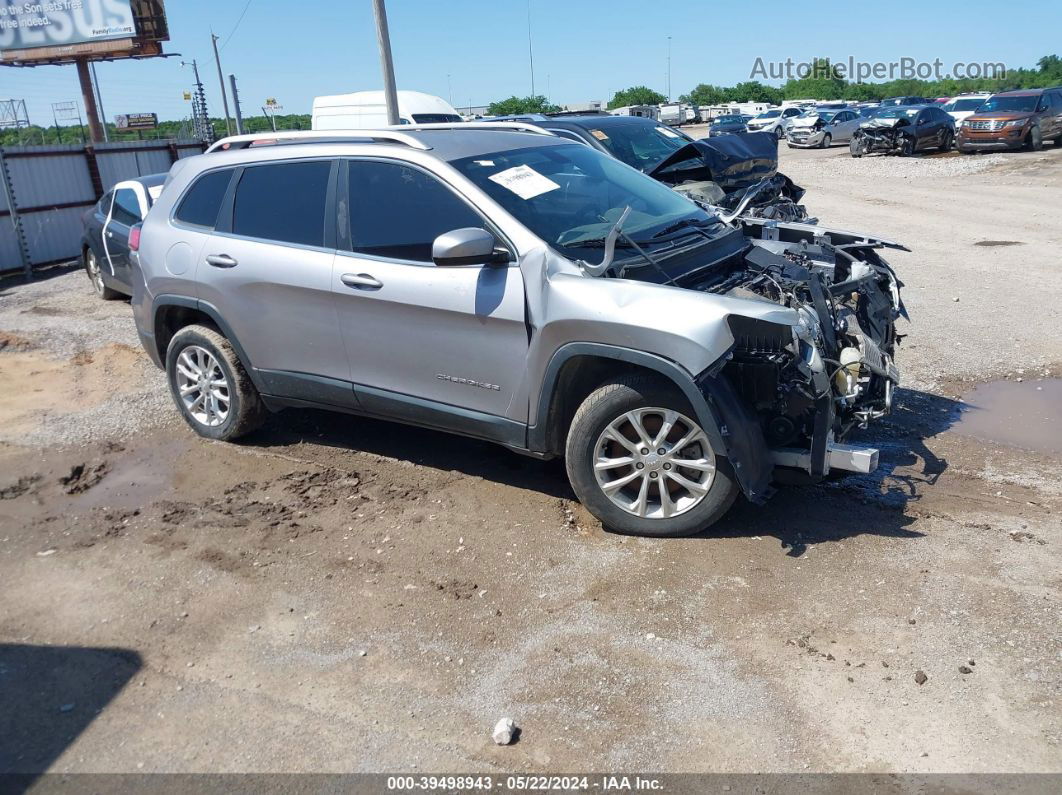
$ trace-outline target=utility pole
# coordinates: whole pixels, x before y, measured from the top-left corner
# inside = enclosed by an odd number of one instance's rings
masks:
[[[667,36],[667,92],[668,102],[670,102],[672,97],[671,82],[671,36]]]
[[[533,55],[531,21],[531,0],[527,1],[527,21],[528,37],[529,57],[531,92],[531,97],[535,96],[534,70]]]
[[[91,73],[94,86],[96,100],[99,113],[102,123],[103,138],[105,142],[109,142],[109,136],[107,126],[106,115],[103,107],[101,91],[99,85],[98,76],[95,69],[95,62],[91,63]]]
[[[225,114],[226,130],[226,135],[231,135],[232,128],[227,96],[225,87],[217,44],[219,37],[211,33],[212,42],[216,63],[219,82],[223,103],[223,109]]]
[[[242,115],[236,81],[235,75],[230,73],[229,77],[233,101],[233,106],[236,124],[236,131],[238,135],[244,134]]]
[[[381,62],[388,121],[388,124],[394,126],[400,123],[398,108],[397,93],[386,12],[384,0],[373,0],[374,13],[377,31]]]

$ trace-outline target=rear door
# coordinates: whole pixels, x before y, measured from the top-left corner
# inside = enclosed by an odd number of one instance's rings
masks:
[[[504,417],[524,372],[528,344],[522,276],[517,265],[477,265],[437,267],[431,260],[432,243],[438,235],[460,228],[479,227],[494,231],[486,219],[468,202],[433,174],[407,163],[377,159],[349,159],[346,178],[340,182],[340,224],[349,217],[349,237],[341,240],[333,283],[343,337],[350,359],[350,377],[355,383],[361,405],[372,411],[398,417],[428,403],[436,419],[442,404]]]
[[[135,190],[130,187],[117,187],[114,192],[114,197],[109,215],[103,230],[103,241],[104,249],[112,275],[125,284],[130,284],[129,232],[132,226],[142,221],[146,208],[142,208],[140,198]]]
[[[258,370],[267,393],[317,402],[348,406],[353,403],[347,360],[338,328],[334,297],[331,290],[335,232],[334,197],[337,160],[319,158],[287,161],[268,161],[236,169],[215,229],[202,248],[197,270],[200,299],[214,306],[244,350],[249,365]]]

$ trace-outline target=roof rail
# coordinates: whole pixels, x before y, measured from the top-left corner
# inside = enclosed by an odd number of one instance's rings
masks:
[[[336,143],[353,140],[365,140],[403,144],[415,149],[430,150],[430,146],[408,132],[431,130],[491,130],[504,129],[553,136],[551,132],[533,124],[521,122],[453,122],[404,125],[373,129],[288,131],[254,133],[225,137],[208,147],[206,153],[244,149],[256,144],[305,143]]]
[[[333,143],[356,139],[397,143],[421,150],[427,150],[431,148],[416,138],[405,133],[389,129],[379,130],[325,130],[264,132],[260,133],[231,136],[220,139],[207,149],[206,153],[247,148],[255,144],[288,143]]]

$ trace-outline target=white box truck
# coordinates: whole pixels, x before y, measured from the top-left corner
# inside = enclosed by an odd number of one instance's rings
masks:
[[[384,91],[363,91],[345,94],[315,97],[312,110],[312,130],[377,129],[388,125]],[[397,94],[400,124],[455,123],[463,120],[453,107],[439,97],[419,92],[400,90]]]

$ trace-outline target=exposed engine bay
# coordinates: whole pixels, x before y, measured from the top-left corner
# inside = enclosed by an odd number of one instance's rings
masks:
[[[913,151],[915,140],[910,118],[876,118],[862,124],[853,134],[850,144],[850,150],[853,156],[872,153],[896,154],[907,155]]]
[[[839,446],[856,426],[860,428],[890,412],[900,375],[893,361],[898,340],[895,321],[906,314],[899,296],[900,282],[878,252],[883,247],[903,248],[897,244],[826,229],[743,219],[739,223],[752,244],[726,275],[698,283],[694,288],[735,297],[769,301],[796,310],[800,318],[793,328],[733,315],[728,319],[736,343],[722,371],[756,415],[775,465],[803,468],[814,478],[827,475],[831,468],[870,472],[877,460],[851,460],[855,449]]]

